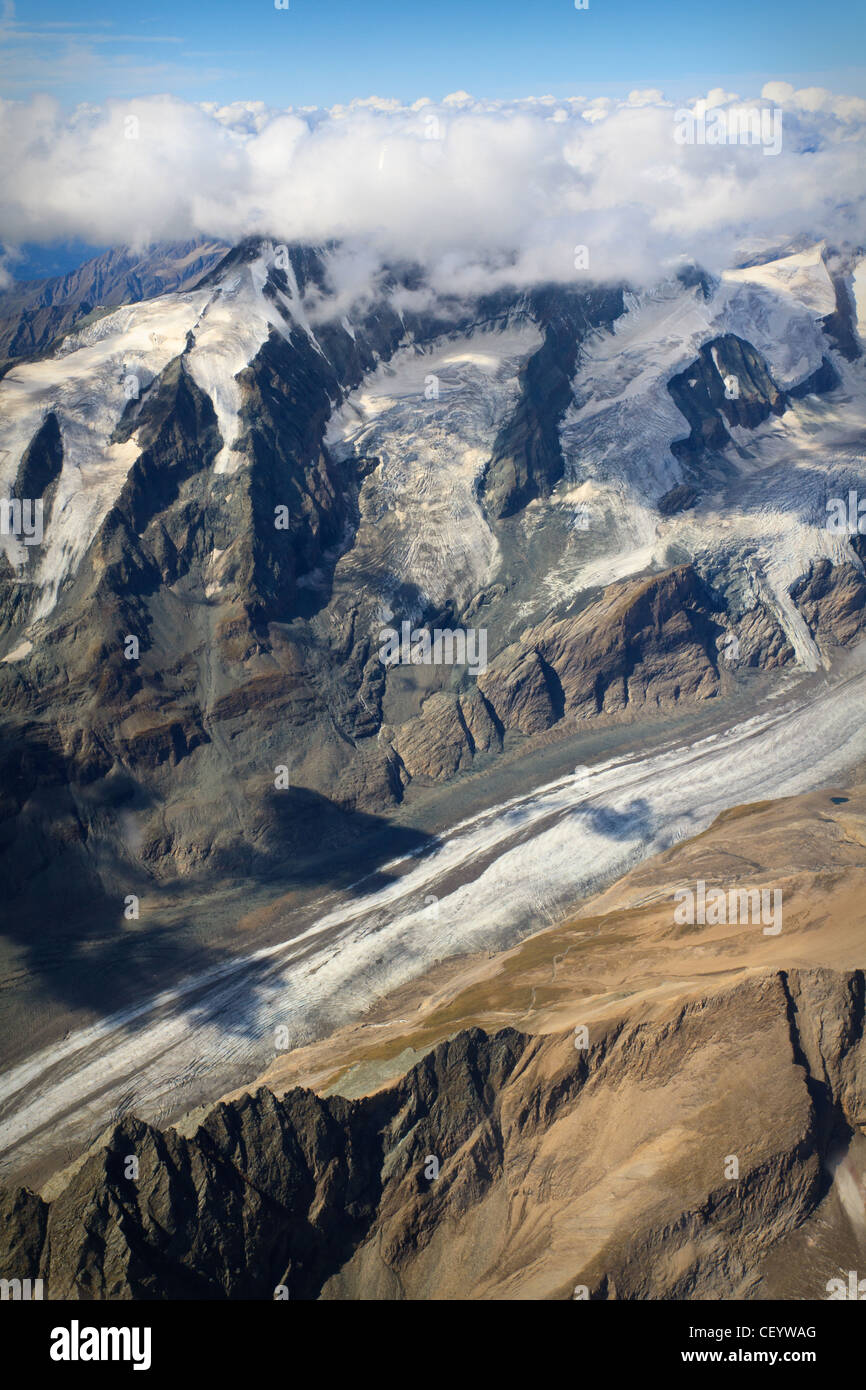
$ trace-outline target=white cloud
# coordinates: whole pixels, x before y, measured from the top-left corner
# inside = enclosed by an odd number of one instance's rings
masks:
[[[803,112],[820,113],[837,117],[841,122],[866,123],[866,102],[863,98],[839,95],[820,87],[795,89],[788,82],[766,83],[762,89],[762,97],[774,104],[799,110]]]
[[[438,104],[423,98],[409,107],[375,97],[330,110],[273,110],[259,102],[197,105],[165,96],[65,111],[50,97],[0,104],[0,239],[7,245],[76,237],[95,244],[138,244],[203,234],[234,240],[251,233],[318,244],[337,239],[344,244],[346,294],[363,282],[380,259],[410,259],[426,264],[435,287],[468,290],[513,281],[574,280],[574,246],[589,247],[591,277],[644,283],[689,256],[713,271],[732,264],[742,243],[778,245],[802,236],[838,242],[863,240],[866,173],[862,156],[866,103],[814,88],[797,92],[786,83],[766,84],[762,103],[784,109],[782,150],[774,159],[751,145],[680,145],[674,140],[675,106],[655,90],[632,92],[627,100],[540,97],[511,102],[479,101],[460,91]],[[750,104],[718,88],[691,109]]]

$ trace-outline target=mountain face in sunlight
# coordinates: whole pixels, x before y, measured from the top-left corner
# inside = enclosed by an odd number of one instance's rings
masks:
[[[347,816],[388,816],[410,788],[449,782],[538,733],[726,695],[757,671],[818,670],[863,630],[863,535],[827,524],[829,498],[847,499],[855,480],[864,387],[853,264],[830,273],[819,247],[710,278],[686,273],[638,296],[622,289],[552,287],[467,301],[423,295],[423,270],[381,268],[378,299],[337,314],[329,311],[329,251],[252,241],[240,245],[195,286],[92,312],[35,356],[14,363],[0,382],[0,405],[7,428],[1,483],[24,510],[0,539],[0,685],[7,721],[3,752],[7,873],[22,912],[37,911],[49,860],[73,904],[97,884],[111,894],[170,879],[270,871],[308,851],[307,834],[280,810],[278,779],[318,800],[318,820],[352,836]],[[399,661],[381,659],[389,633],[408,633]],[[432,660],[435,632],[447,634],[451,661]],[[461,656],[483,633],[484,669]]]

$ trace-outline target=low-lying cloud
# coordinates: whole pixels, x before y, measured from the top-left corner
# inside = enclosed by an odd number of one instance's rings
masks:
[[[864,241],[866,102],[814,88],[797,91],[785,83],[769,83],[753,101],[719,90],[690,105],[695,114],[760,108],[781,114],[781,148],[770,152],[757,143],[685,143],[676,137],[679,107],[657,91],[633,92],[628,100],[539,98],[505,103],[478,101],[465,94],[409,106],[373,99],[329,110],[275,110],[258,103],[201,106],[166,96],[64,112],[52,98],[0,103],[1,239],[9,256],[22,243],[68,239],[142,247],[157,240],[209,236],[235,241],[250,233],[317,244],[337,240],[343,245],[344,292],[364,283],[373,262],[399,259],[423,263],[435,288],[463,293],[508,282],[571,281],[579,268],[593,279],[645,284],[689,258],[714,271],[753,251],[821,237],[837,245]]]

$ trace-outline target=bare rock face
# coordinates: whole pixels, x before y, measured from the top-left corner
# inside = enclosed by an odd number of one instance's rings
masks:
[[[847,646],[858,640],[866,629],[866,579],[861,571],[852,564],[832,565],[829,560],[824,559],[813,562],[808,573],[791,589],[791,594],[814,636],[839,646]]]
[[[757,605],[742,616],[736,626],[737,660],[747,666],[769,670],[777,669],[791,662],[795,655],[794,649],[783,630],[763,605]]]
[[[571,398],[571,381],[583,339],[594,329],[614,321],[623,311],[622,290],[597,290],[586,294],[563,290],[539,292],[534,297],[546,327],[543,346],[527,361],[520,374],[520,394],[515,410],[496,440],[483,482],[483,493],[487,511],[496,518],[512,515],[536,497],[548,496],[563,474],[564,464],[558,427]]]
[[[684,566],[658,576],[610,587],[602,598],[572,619],[548,620],[523,635],[520,642],[501,654],[479,679],[479,686],[505,726],[532,732],[546,728],[562,715],[583,718],[602,712],[617,713],[629,706],[672,704],[682,698],[703,699],[715,695],[721,687],[715,652],[721,630],[709,614],[708,600],[692,566]]]
[[[497,723],[490,706],[477,689],[459,697],[460,710],[474,754],[501,750],[502,743],[501,730]]]
[[[672,443],[672,452],[686,461],[696,461],[703,453],[720,451],[731,441],[725,424],[754,428],[773,413],[781,415],[786,407],[786,397],[773,380],[763,358],[751,344],[730,333],[705,344],[694,363],[669,381],[668,390],[691,427],[689,438]]]
[[[422,714],[400,726],[394,743],[403,765],[412,777],[421,776],[441,781],[471,765],[472,754],[468,735],[457,698],[443,691],[431,696],[423,703]]]
[[[435,780],[444,780],[471,766],[476,752],[485,752],[501,747],[501,739],[487,703],[479,693],[457,695],[447,692],[437,692],[424,701],[420,715],[402,724],[393,735],[394,747],[405,770],[412,778],[420,777]]]
[[[50,1204],[21,1189],[0,1196],[0,1267],[7,1278],[44,1278],[47,1298],[271,1298],[279,1284],[298,1299],[572,1298],[577,1287],[593,1298],[759,1297],[773,1256],[828,1197],[827,1158],[845,1151],[866,1123],[866,1053],[863,974],[816,970],[760,974],[710,997],[672,1004],[661,1020],[608,1022],[580,1048],[571,1034],[527,1037],[508,1029],[491,1037],[473,1028],[440,1045],[393,1087],[355,1102],[296,1089],[279,1101],[266,1089],[215,1109],[191,1140],[126,1118]],[[820,1262],[800,1274],[820,1298],[829,1275]]]
[[[0,1193],[0,1246],[4,1259],[10,1270],[35,1269],[39,1266],[42,1250],[45,1244],[48,1206],[40,1197],[24,1187]],[[20,1277],[12,1273],[11,1277]]]
[[[562,703],[555,676],[543,662],[537,650],[521,641],[506,648],[478,678],[478,684],[504,726],[528,734],[549,728],[562,714]]]

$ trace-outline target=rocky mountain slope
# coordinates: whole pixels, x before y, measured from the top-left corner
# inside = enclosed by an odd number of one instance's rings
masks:
[[[12,1185],[0,1193],[0,1267],[9,1278],[44,1278],[47,1298],[555,1299],[592,1298],[826,1298],[828,1281],[861,1266],[866,1244],[866,983],[861,969],[866,798],[860,786],[736,809],[704,832],[642,865],[567,921],[532,935],[509,953],[448,960],[377,1005],[361,1023],[276,1059],[263,1081],[165,1132],[128,1115],[39,1193]],[[784,893],[784,930],[770,937],[750,923],[675,925],[674,890],[697,877],[728,886],[771,883]]]
[[[438,1047],[392,1088],[355,1102],[296,1089],[279,1102],[268,1090],[215,1109],[191,1140],[127,1119],[50,1204],[23,1189],[2,1197],[0,1264],[9,1277],[43,1277],[48,1298],[273,1298],[280,1288],[293,1299],[756,1297],[778,1288],[772,1260],[818,1212],[842,1233],[846,1220],[833,1179],[840,1165],[863,1169],[866,1104],[863,973],[790,972],[749,979],[724,993],[674,1007],[654,1025],[620,1022],[593,1032],[585,1050],[569,1034],[532,1038],[510,1029],[490,1036],[473,1029]],[[800,1287],[819,1299],[849,1251],[840,1240],[832,1254],[816,1249],[798,1271]]]
[[[218,241],[189,241],[175,244],[162,244],[137,252],[127,248],[112,248],[67,274],[33,280],[16,281],[0,292],[0,361],[24,357],[44,349],[84,317],[118,305],[136,302],[172,291],[190,288],[230,250]]]
[[[655,1021],[676,1000],[689,1002],[742,981],[744,974],[763,975],[791,968],[807,971],[824,968],[846,974],[860,967],[866,907],[866,788],[846,786],[735,807],[718,815],[709,828],[649,858],[552,924],[543,900],[531,915],[524,939],[506,951],[468,949],[436,963],[399,988],[385,993],[361,1018],[310,1043],[279,1053],[254,1081],[280,1094],[297,1085],[354,1097],[393,1081],[432,1047],[472,1027],[491,1033],[509,1027],[535,1034],[563,1032],[577,1009],[591,1031],[627,1014],[638,1021]],[[703,880],[708,888],[778,890],[782,900],[782,931],[768,934],[750,920],[678,925],[673,918],[677,890]],[[241,1089],[224,1098],[239,1099]]]
[[[432,299],[417,268],[383,269],[372,295],[343,314],[331,298],[328,251],[252,242],[235,249],[199,283],[83,322],[46,353],[18,362],[0,383],[5,430],[0,482],[9,495],[43,501],[42,544],[0,536],[0,681],[3,860],[19,920],[37,919],[52,883],[62,883],[70,914],[110,917],[126,894],[157,884],[278,875],[304,858],[314,823],[320,840],[360,838],[412,790],[454,778],[538,730],[726,694],[750,669],[818,669],[863,632],[863,538],[827,530],[826,501],[858,483],[862,442],[854,423],[864,381],[852,265],[830,273],[820,248],[730,273],[717,283],[685,273],[647,295],[577,284],[466,302]],[[490,666],[476,680],[463,665],[383,665],[382,627],[402,623],[485,631]],[[276,780],[282,766],[292,794],[281,801]]]

